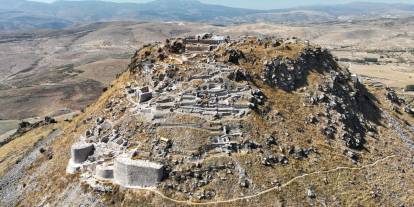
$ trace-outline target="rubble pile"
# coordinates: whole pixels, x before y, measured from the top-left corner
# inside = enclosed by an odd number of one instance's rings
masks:
[[[404,110],[405,112],[413,116],[414,116],[414,107],[412,107],[408,105],[404,108]]]
[[[385,96],[386,100],[390,103],[390,109],[395,112],[400,113],[403,111],[404,112],[412,116],[414,116],[414,108],[411,101],[404,96],[399,96],[395,90],[391,88],[387,87],[385,89]]]
[[[404,99],[400,98],[395,91],[395,90],[392,89],[388,87],[386,89],[386,93],[385,95],[388,101],[389,101],[394,104],[400,105],[404,103]]]
[[[184,53],[186,49],[185,46],[184,40],[180,38],[176,39],[171,41],[167,39],[165,47],[169,49],[169,52],[173,53],[178,54]]]
[[[331,54],[326,50],[310,47],[304,49],[296,59],[292,59],[284,57],[277,57],[270,62],[264,63],[264,70],[262,78],[268,85],[287,91],[293,91],[306,85],[308,74],[314,72],[321,74],[323,79],[316,89],[306,88],[305,95],[310,105],[322,105],[325,109],[325,113],[321,115],[321,120],[314,115],[310,115],[309,119],[305,120],[306,123],[319,124],[322,131],[329,140],[338,137],[343,140],[346,146],[355,149],[361,149],[365,141],[364,136],[369,131],[375,131],[368,122],[364,116],[367,110],[374,111],[378,110],[373,104],[368,106],[370,109],[362,109],[358,107],[361,103],[370,102],[362,88],[359,79],[352,76],[346,70],[341,70]]]
[[[335,134],[345,142],[346,146],[354,149],[358,149],[362,148],[365,142],[364,137],[368,131],[376,132],[376,129],[370,126],[374,126],[367,120],[365,112],[370,111],[377,111],[378,109],[373,105],[367,105],[367,108],[360,108],[361,104],[371,102],[360,88],[353,86],[356,84],[350,84],[350,76],[339,71],[331,71],[330,74],[326,78],[325,82],[318,87],[317,95],[311,96],[309,98],[311,104],[322,104],[326,111],[327,112],[323,115],[325,119],[322,122],[323,127],[322,129],[328,138],[333,138]]]

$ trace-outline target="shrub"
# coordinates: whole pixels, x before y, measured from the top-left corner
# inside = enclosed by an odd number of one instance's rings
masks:
[[[405,87],[405,91],[414,91],[414,85],[408,85]]]

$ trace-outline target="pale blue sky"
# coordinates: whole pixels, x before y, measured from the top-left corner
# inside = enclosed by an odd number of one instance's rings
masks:
[[[256,9],[272,9],[292,7],[308,5],[323,4],[334,4],[347,3],[355,1],[372,2],[397,3],[407,3],[414,4],[414,0],[200,0],[203,2],[207,3],[223,5],[235,7],[249,8]],[[134,2],[139,3],[153,1],[151,0],[107,0],[105,1],[122,2]],[[31,0],[33,1],[48,2],[52,2],[55,0]]]

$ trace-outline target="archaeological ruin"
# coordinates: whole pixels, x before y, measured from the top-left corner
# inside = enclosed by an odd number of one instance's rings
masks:
[[[72,147],[70,160],[67,167],[67,173],[80,175],[80,180],[96,190],[106,192],[113,190],[113,184],[125,188],[159,190],[172,196],[176,195],[198,200],[211,200],[220,193],[220,188],[212,188],[208,186],[220,186],[227,182],[239,191],[252,194],[259,188],[280,186],[280,181],[269,170],[286,170],[300,162],[320,163],[321,148],[312,144],[313,136],[319,136],[328,147],[334,142],[341,157],[356,165],[361,161],[360,151],[366,146],[366,137],[377,137],[376,121],[379,109],[369,100],[362,78],[342,68],[327,50],[296,39],[257,38],[248,36],[233,40],[228,37],[206,33],[183,38],[175,38],[143,47],[134,55],[127,71],[128,81],[117,86],[116,95],[105,101],[103,110],[95,116],[88,117],[84,122],[88,127]],[[412,113],[412,109],[401,100],[394,91],[387,89],[386,96],[390,103],[404,108],[405,113]],[[310,187],[306,194],[312,200],[316,195]],[[278,106],[289,111],[279,111]]]

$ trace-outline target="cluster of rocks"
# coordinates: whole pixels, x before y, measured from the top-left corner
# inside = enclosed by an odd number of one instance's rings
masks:
[[[184,39],[178,38],[179,39],[171,40],[168,39],[167,38],[165,47],[167,48],[169,52],[177,54],[181,54],[185,52],[186,51],[186,47],[185,44]]]
[[[227,61],[234,64],[238,65],[242,63],[242,61],[246,59],[245,55],[244,54],[241,50],[231,49],[227,49],[224,54],[227,58]]]
[[[215,179],[219,179],[223,180],[227,179],[225,175],[232,175],[236,172],[236,168],[233,162],[229,162],[227,163],[214,165],[204,166],[200,163],[195,164],[187,169],[176,169],[170,172],[168,176],[168,180],[160,185],[160,187],[166,190],[172,191],[176,191],[184,193],[191,197],[195,197],[200,200],[205,199],[210,199],[214,197],[214,194],[207,195],[205,194],[200,197],[200,193],[194,193],[200,191],[203,187],[207,185]],[[217,177],[215,176],[219,174],[222,176]],[[215,193],[212,190],[211,193]]]
[[[368,93],[357,76],[351,75],[346,71],[341,69],[335,64],[330,65],[322,62],[318,67],[323,72],[329,74],[325,76],[325,80],[319,85],[316,91],[308,90],[305,94],[311,105],[322,105],[326,109],[324,113],[318,114],[318,116],[310,115],[305,122],[315,124],[320,122],[322,131],[328,138],[332,139],[337,136],[342,139],[347,147],[354,149],[361,149],[365,142],[364,137],[366,133],[376,133],[375,125],[371,123],[373,118],[381,116],[379,110],[372,102]]]
[[[332,70],[336,67],[336,63],[335,63],[331,54],[327,50],[323,50],[320,48],[310,48],[305,48],[298,58],[294,59],[279,56],[275,58],[271,61],[266,61],[264,64],[264,71],[262,75],[262,80],[271,86],[275,87],[280,88],[287,91],[291,91],[305,84],[305,79],[310,70],[317,70],[321,65],[328,70],[328,66]]]
[[[319,118],[316,116],[312,114],[310,114],[307,118],[306,116],[305,124],[317,124],[319,122]],[[315,103],[315,100],[314,99],[310,98],[312,99],[311,102],[311,103]]]
[[[288,158],[284,155],[269,155],[262,157],[261,162],[263,165],[268,166],[272,166],[279,163],[281,164],[285,164],[285,165],[289,163],[289,162]]]
[[[54,124],[58,122],[54,119],[54,118],[46,116],[43,120],[32,123],[25,121],[20,122],[18,126],[17,132],[16,133],[20,135],[25,133],[31,130],[32,129],[51,124]]]
[[[405,107],[404,106],[404,111],[409,114],[413,116],[414,116],[414,107],[412,107],[408,105]]]
[[[358,161],[359,157],[356,153],[351,150],[347,149],[346,148],[343,152],[344,155],[348,157],[354,162],[356,163]]]
[[[385,95],[387,100],[391,102],[393,104],[395,104],[400,105],[405,103],[404,99],[400,98],[395,91],[395,90],[392,89],[388,87],[386,89],[386,93]]]
[[[308,157],[311,153],[317,153],[317,150],[313,148],[303,148],[292,146],[291,146],[288,151],[288,153],[294,157],[296,159],[304,159]]]
[[[251,108],[253,109],[257,109],[257,106],[261,106],[264,105],[267,99],[267,98],[263,92],[259,89],[255,89],[257,90],[252,91],[252,96],[250,102],[251,100]]]
[[[384,88],[386,89],[385,95],[386,99],[390,102],[391,106],[391,110],[396,111],[394,112],[400,113],[400,107],[402,106],[405,113],[414,116],[414,108],[408,103],[406,103],[405,99],[398,96],[395,90],[392,89],[388,87]]]
[[[286,151],[287,151],[288,156],[283,154],[276,155],[272,155],[274,154],[268,152],[264,152],[264,155],[261,160],[261,163],[266,166],[272,166],[276,164],[280,164],[284,165],[289,164],[289,157],[299,160],[302,160],[308,158],[308,156],[312,153],[317,153],[317,150],[313,148],[303,148],[295,146],[289,146]]]

